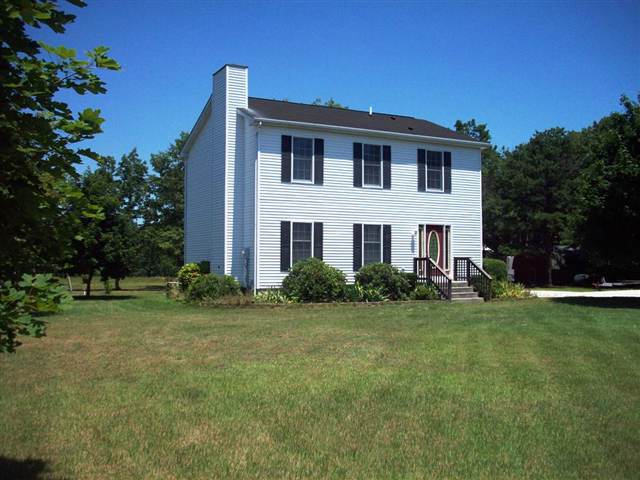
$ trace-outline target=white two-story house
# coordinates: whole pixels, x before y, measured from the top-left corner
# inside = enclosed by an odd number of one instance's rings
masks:
[[[185,163],[185,262],[210,261],[211,272],[232,275],[248,288],[259,289],[278,287],[294,262],[314,255],[343,271],[351,282],[360,266],[373,262],[388,262],[406,271],[414,271],[414,258],[430,257],[446,275],[452,276],[454,257],[470,258],[481,267],[482,258],[481,149],[488,145],[428,121],[401,115],[342,109],[250,97],[248,93],[248,68],[240,65],[225,65],[213,75],[213,90],[190,135],[182,153]]]

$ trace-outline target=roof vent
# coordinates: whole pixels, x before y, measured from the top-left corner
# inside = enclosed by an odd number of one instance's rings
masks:
[[[373,114],[373,110],[371,106],[369,108],[369,115],[371,116]]]
[[[415,130],[414,129],[414,128],[410,126],[407,128],[411,131]]]
[[[396,117],[394,116],[390,116],[391,121],[392,120],[396,120]]]

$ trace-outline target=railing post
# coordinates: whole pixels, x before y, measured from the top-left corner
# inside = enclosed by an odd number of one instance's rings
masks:
[[[466,268],[467,284],[470,285],[471,285],[471,271],[470,258],[467,258],[466,261]]]
[[[458,261],[457,257],[454,257],[454,276],[453,274],[454,280],[458,280]]]

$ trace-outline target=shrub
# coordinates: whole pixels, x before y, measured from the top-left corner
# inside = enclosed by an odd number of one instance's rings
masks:
[[[264,291],[257,292],[254,298],[255,303],[260,304],[281,304],[290,304],[297,303],[296,300],[291,298],[284,294],[281,290],[275,289],[262,290]]]
[[[303,302],[330,302],[337,301],[343,298],[346,281],[344,274],[339,270],[329,265],[317,258],[312,257],[295,263],[289,274],[283,280],[283,291],[288,297],[296,299]]]
[[[207,274],[198,276],[187,289],[187,299],[191,301],[206,302],[210,302],[223,297],[234,295],[240,295],[241,291],[240,284],[232,277],[227,275]]]
[[[509,298],[513,299],[520,298],[525,298],[530,296],[529,292],[522,284],[509,282],[505,280],[499,281],[492,281],[492,296],[495,298]]]
[[[483,260],[483,269],[490,275],[491,275],[494,281],[507,281],[507,267],[505,261],[497,259],[487,258]]]
[[[197,278],[202,275],[199,265],[195,263],[187,263],[180,268],[177,275],[178,280],[180,287],[181,291],[187,291],[189,287],[193,282]]]
[[[435,300],[440,298],[437,289],[432,285],[422,284],[418,284],[415,289],[411,292],[410,297],[413,300]]]
[[[372,286],[381,289],[384,294],[391,300],[399,300],[407,297],[411,290],[411,286],[404,273],[397,268],[389,264],[383,263],[374,263],[363,266],[356,274],[356,281],[364,286]]]
[[[12,352],[22,343],[16,339],[20,335],[36,337],[45,336],[46,322],[41,318],[41,314],[52,313],[60,310],[63,305],[71,301],[71,295],[49,274],[28,275],[24,274],[20,282],[15,285],[8,281],[0,286],[0,352]]]
[[[352,302],[380,302],[388,299],[382,290],[383,289],[373,286],[364,286],[357,282],[346,286],[345,291],[344,300]]]
[[[401,272],[402,276],[409,282],[409,291],[414,291],[418,285],[417,280],[417,276],[415,273],[411,272]]]
[[[200,270],[200,272],[204,274],[211,273],[210,262],[205,260],[198,262],[198,266]]]

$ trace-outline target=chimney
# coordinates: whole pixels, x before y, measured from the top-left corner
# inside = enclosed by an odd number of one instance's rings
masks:
[[[226,64],[213,74],[213,108],[212,116],[213,124],[213,159],[216,165],[224,166],[224,237],[223,243],[224,257],[221,273],[230,274],[232,259],[232,236],[233,225],[231,220],[234,206],[235,173],[237,134],[238,108],[248,108],[248,68],[242,65]]]

